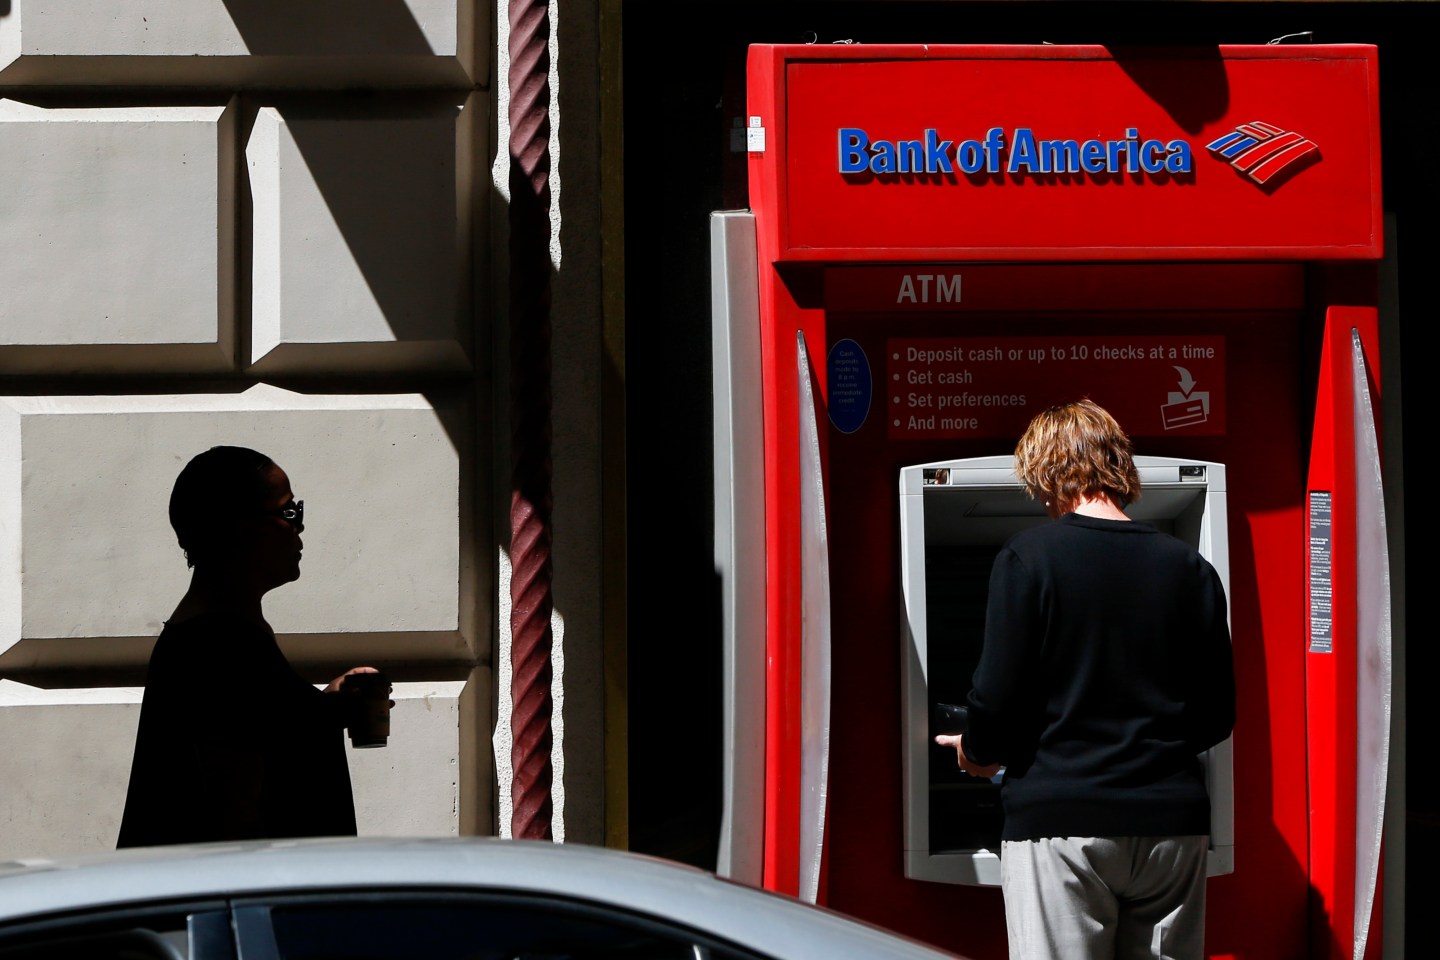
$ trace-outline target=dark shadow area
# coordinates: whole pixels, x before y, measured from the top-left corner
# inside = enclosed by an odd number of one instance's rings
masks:
[[[251,182],[250,210],[260,203],[281,204],[280,237],[253,234],[255,262],[261,263],[262,245],[280,243],[280,264],[306,263],[306,248],[313,243],[321,262],[334,257],[323,249],[324,235],[308,237],[304,228],[324,212],[305,208],[307,185],[286,172],[299,154],[327,210],[396,341],[457,340],[460,288],[455,157],[459,108],[442,100],[393,102],[370,96],[353,95],[338,103],[283,102],[277,108],[282,121],[276,161],[281,169],[280,197],[256,198]],[[282,277],[282,319],[301,320],[283,307],[290,295],[304,300],[324,296],[325,276]],[[336,306],[320,298],[319,306]]]
[[[1223,115],[1229,106],[1229,86],[1218,48],[1214,46],[1188,48],[1182,52],[1168,51],[1162,59],[1154,48],[1136,47],[1120,44],[1106,44],[1119,67],[1180,126],[1188,133],[1195,134],[1206,124]],[[1185,70],[1176,71],[1174,62],[1178,57],[1187,61]]]
[[[224,0],[224,4],[250,53],[257,55],[353,56],[360,55],[409,55],[422,56],[434,54],[407,4],[401,0],[309,0],[302,4],[278,0]]]
[[[471,343],[461,324],[469,305],[461,270],[470,252],[460,241],[455,168],[460,100],[466,91],[398,97],[354,92],[321,101],[273,99],[284,120],[279,149],[297,148],[401,351],[355,351],[341,359],[345,368],[382,369],[386,363],[464,369]],[[298,5],[280,0],[225,0],[225,7],[253,56],[360,57],[387,56],[426,57],[436,56],[405,0],[324,0]],[[301,370],[325,363],[302,347],[294,358],[268,357],[278,373],[295,360]],[[282,263],[303,259],[302,252],[288,250],[306,239],[294,236],[289,244],[280,238]],[[245,203],[252,214],[255,199],[244,182]]]
[[[713,563],[712,433],[708,213],[722,207],[729,136],[720,107],[720,85],[736,80],[727,68],[733,49],[719,41],[728,12],[679,57],[658,48],[668,8],[630,3],[625,14],[625,100],[627,489],[629,782],[630,848],[714,869],[719,835],[721,772],[720,590]],[[684,163],[656,162],[665,156],[686,158]]]

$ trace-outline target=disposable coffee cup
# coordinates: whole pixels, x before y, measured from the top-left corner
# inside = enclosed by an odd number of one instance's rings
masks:
[[[346,676],[341,689],[355,698],[351,710],[350,739],[354,748],[372,748],[385,746],[389,735],[391,681],[384,673],[356,673]]]

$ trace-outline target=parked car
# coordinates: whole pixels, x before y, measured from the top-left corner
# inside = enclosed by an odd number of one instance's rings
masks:
[[[700,870],[638,855],[576,845],[485,839],[379,840],[361,839],[249,843],[131,850],[83,859],[0,863],[0,960],[565,960],[844,960],[955,960],[950,955],[819,907],[724,880]]]

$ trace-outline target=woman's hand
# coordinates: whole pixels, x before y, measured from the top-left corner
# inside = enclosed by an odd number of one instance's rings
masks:
[[[366,708],[362,701],[362,691],[353,686],[346,687],[345,680],[352,675],[363,674],[379,674],[379,670],[370,666],[363,666],[350,669],[330,682],[325,689],[325,693],[336,694],[344,699],[337,701],[342,707],[344,726],[351,728],[360,720]],[[389,709],[393,709],[396,703],[391,698],[388,702]],[[387,691],[393,690],[393,686],[387,686]]]
[[[334,679],[325,687],[324,692],[329,693],[339,692],[345,678],[353,674],[372,673],[379,673],[378,669],[368,666],[353,667]]]
[[[957,755],[957,764],[961,770],[971,776],[989,780],[994,777],[1001,768],[1001,764],[980,765],[971,760],[965,753],[962,746],[963,735],[938,735],[934,738],[936,743],[942,746],[949,746],[955,748]]]

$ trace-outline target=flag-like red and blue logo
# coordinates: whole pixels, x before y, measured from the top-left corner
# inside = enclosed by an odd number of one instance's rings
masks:
[[[1321,159],[1318,145],[1297,132],[1287,130],[1266,122],[1253,121],[1236,126],[1234,130],[1207,144],[1206,148],[1211,154],[1227,163],[1248,180],[1263,187],[1273,188]]]

